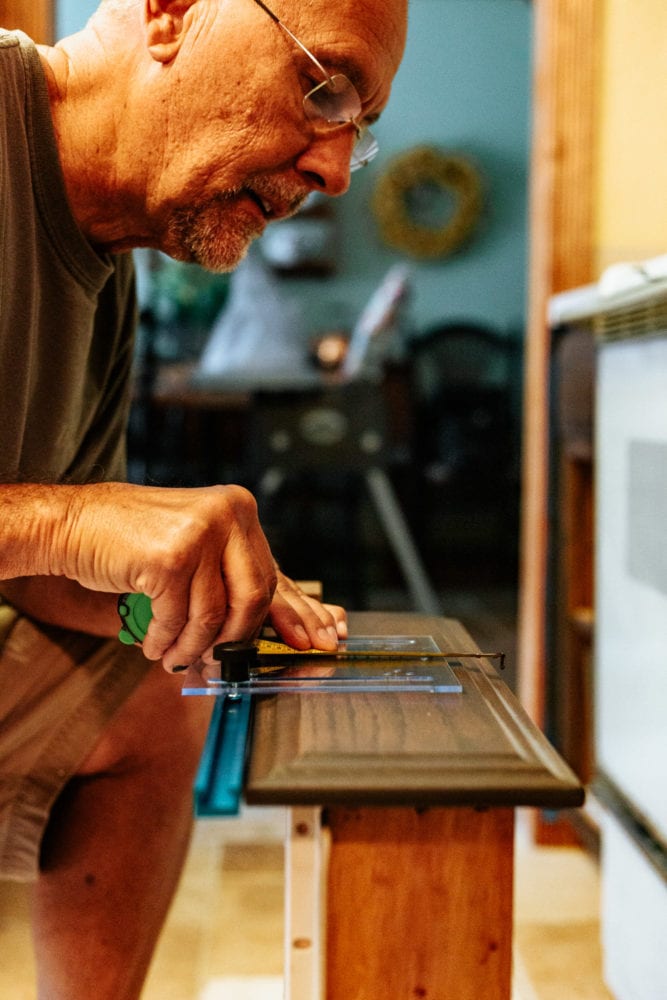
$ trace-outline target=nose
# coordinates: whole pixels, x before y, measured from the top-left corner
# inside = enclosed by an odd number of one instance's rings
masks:
[[[356,136],[353,128],[344,127],[336,129],[324,130],[316,132],[307,147],[297,158],[296,167],[306,177],[313,188],[331,196],[343,195],[348,189],[350,184],[350,167],[352,152]]]

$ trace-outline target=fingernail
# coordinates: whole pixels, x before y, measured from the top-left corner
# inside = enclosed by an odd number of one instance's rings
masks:
[[[318,630],[318,635],[322,642],[328,644],[332,642],[332,641],[337,644],[338,640],[337,634],[335,628],[332,627],[326,628],[323,627]]]
[[[177,665],[172,668],[172,673],[178,673],[186,671],[189,667],[186,665]]]
[[[296,635],[299,639],[305,643],[309,642],[308,641],[308,636],[304,628],[300,625],[296,625],[294,629]]]

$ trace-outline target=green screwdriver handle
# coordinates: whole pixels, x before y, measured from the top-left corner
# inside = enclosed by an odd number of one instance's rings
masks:
[[[119,640],[127,645],[141,644],[145,637],[152,615],[151,599],[143,593],[126,593],[119,596],[117,604],[118,613],[122,623],[122,627],[118,635]]]
[[[123,644],[132,645],[143,642],[152,617],[151,599],[143,593],[126,593],[119,596],[117,606],[122,625],[117,637]],[[214,648],[213,657],[221,663],[221,680],[230,683],[238,683],[249,680],[251,666],[257,666],[257,649],[254,644],[245,642],[226,642],[217,644]],[[187,667],[175,667],[172,672],[180,672]]]

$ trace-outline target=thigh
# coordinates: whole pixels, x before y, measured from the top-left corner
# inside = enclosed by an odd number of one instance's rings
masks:
[[[18,615],[0,651],[0,876],[31,880],[38,872],[39,845],[53,803],[64,787],[98,745],[107,726],[146,675],[160,668],[148,663],[139,651],[116,642],[39,624]]]
[[[77,769],[77,775],[92,775],[102,772],[119,771],[152,765],[161,770],[166,781],[175,772],[177,760],[179,771],[196,768],[207,732],[214,699],[210,697],[191,696],[185,697],[181,694],[182,677],[168,673],[158,664],[153,664],[132,692],[118,708],[89,754]]]

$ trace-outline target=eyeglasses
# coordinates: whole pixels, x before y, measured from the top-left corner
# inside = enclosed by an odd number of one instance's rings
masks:
[[[304,95],[303,102],[304,113],[310,121],[340,125],[351,124],[356,132],[356,141],[352,152],[350,168],[353,171],[365,166],[376,156],[379,146],[370,130],[361,126],[357,120],[363,110],[357,90],[348,78],[340,73],[330,76],[318,60],[269,8],[262,0],[254,1],[280,26],[298,47],[304,52],[326,79]]]

